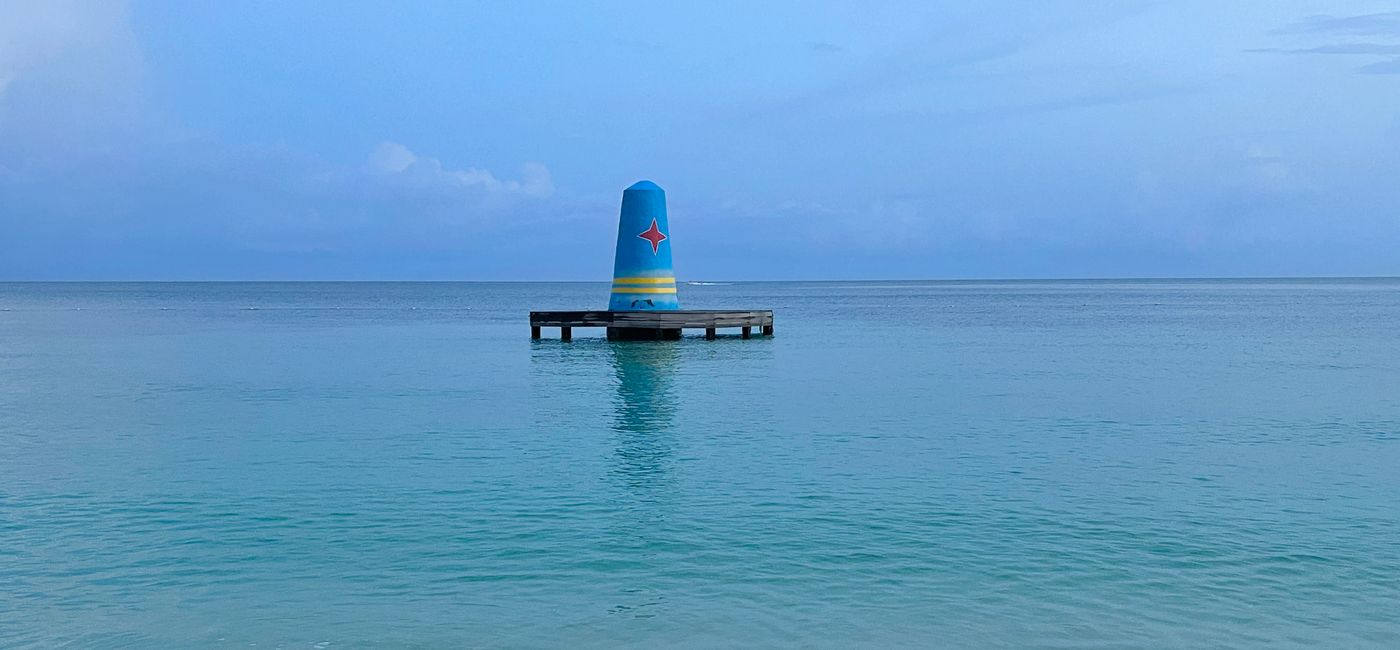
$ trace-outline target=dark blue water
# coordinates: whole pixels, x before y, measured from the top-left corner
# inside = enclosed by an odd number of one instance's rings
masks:
[[[1003,647],[1400,647],[1400,280],[1281,281],[787,283],[681,287],[688,308],[775,308],[778,334],[771,339],[612,344],[577,331],[574,343],[528,340],[528,309],[601,307],[607,284],[0,284],[0,647],[614,647],[618,646]]]

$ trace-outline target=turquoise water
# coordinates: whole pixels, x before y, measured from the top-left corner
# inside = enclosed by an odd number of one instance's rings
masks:
[[[1400,647],[1400,280],[1258,281],[787,283],[681,287],[688,308],[775,308],[775,338],[612,344],[579,331],[575,342],[529,341],[526,310],[597,307],[607,300],[607,284],[0,284],[0,647],[737,647]]]

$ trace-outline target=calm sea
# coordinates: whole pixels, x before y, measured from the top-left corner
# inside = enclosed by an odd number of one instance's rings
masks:
[[[775,338],[612,344],[579,330],[573,342],[529,340],[528,309],[602,307],[607,284],[0,284],[0,647],[736,647],[1400,647],[1400,279],[1276,281],[749,283],[681,288],[688,308],[774,308]]]

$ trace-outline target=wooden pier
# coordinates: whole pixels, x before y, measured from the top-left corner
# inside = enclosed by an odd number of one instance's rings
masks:
[[[560,339],[570,341],[573,327],[606,327],[608,340],[678,340],[683,329],[704,329],[707,340],[715,340],[717,330],[724,328],[740,328],[742,338],[749,339],[756,327],[763,336],[772,336],[774,332],[773,312],[769,310],[658,310],[654,311],[530,311],[531,334],[533,339],[541,339],[541,327],[556,327],[560,329]]]

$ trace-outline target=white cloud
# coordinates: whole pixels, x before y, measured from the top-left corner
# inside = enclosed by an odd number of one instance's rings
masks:
[[[77,152],[89,152],[111,146],[115,139],[132,139],[131,133],[149,118],[141,87],[145,67],[125,2],[79,2],[72,0],[0,0],[0,155],[8,154],[35,162]]]
[[[77,49],[131,47],[133,39],[130,29],[127,8],[124,2],[80,3],[73,0],[8,0],[0,5],[0,93],[30,69]]]
[[[414,163],[418,159],[408,148],[400,144],[392,142],[383,142],[370,154],[368,167],[371,171],[383,174],[390,174],[402,172]]]
[[[72,39],[77,27],[77,14],[71,4],[21,1],[0,4],[0,94],[24,70],[36,62],[60,52]]]
[[[493,194],[515,194],[534,197],[548,197],[554,190],[551,175],[547,167],[540,163],[530,162],[523,165],[519,180],[501,180],[488,170],[472,167],[456,170],[444,168],[440,160],[436,158],[417,155],[402,144],[386,141],[378,146],[369,156],[367,169],[376,176],[389,177],[414,186],[428,189],[461,190],[477,190]]]

